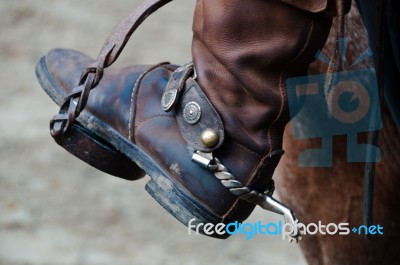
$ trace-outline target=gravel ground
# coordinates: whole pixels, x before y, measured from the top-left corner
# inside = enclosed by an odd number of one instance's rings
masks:
[[[36,80],[34,73],[35,64],[41,56],[53,47],[66,47],[82,51],[92,56],[96,56],[104,40],[115,24],[141,1],[103,0],[78,1],[24,0],[0,0],[0,118],[0,265],[39,264],[99,265],[104,264],[186,264],[305,264],[298,246],[282,241],[279,237],[261,236],[248,240],[239,235],[226,240],[213,239],[202,236],[188,235],[187,229],[159,206],[143,189],[148,178],[134,182],[117,179],[102,173],[81,162],[56,145],[48,134],[48,120],[56,113],[57,107],[41,89]],[[149,19],[140,29],[121,56],[118,65],[125,65],[135,63],[154,63],[167,60],[181,64],[190,60],[191,19],[194,0],[180,0],[173,2]],[[277,221],[277,217],[257,209],[248,221]]]

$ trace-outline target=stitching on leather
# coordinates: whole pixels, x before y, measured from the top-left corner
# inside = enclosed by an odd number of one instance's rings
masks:
[[[161,65],[158,67],[166,69],[170,71],[175,71],[176,69],[176,67],[169,67],[166,65]]]
[[[130,107],[128,125],[128,139],[132,141],[132,130],[133,112],[133,104],[135,92],[137,91],[139,83],[140,83],[145,74],[146,74],[147,70],[141,74],[136,81],[132,89],[130,100]]]
[[[247,151],[257,156],[262,156],[261,154],[257,153],[256,152],[251,150],[239,142],[231,138],[229,139],[233,142],[234,142],[241,147]]]
[[[271,157],[272,151],[271,152],[267,154],[262,158],[261,162],[257,165],[256,169],[252,172],[251,176],[248,181],[245,185],[247,187],[252,185],[257,177],[259,173],[259,172],[264,166],[267,162],[268,161],[274,157]],[[271,178],[272,180],[272,175]]]
[[[311,23],[311,29],[308,34],[307,39],[303,47],[299,52],[294,59],[292,59],[281,73],[279,83],[279,88],[281,96],[281,106],[280,111],[275,119],[269,127],[268,132],[268,142],[270,146],[268,154],[264,156],[262,160],[253,172],[250,179],[246,184],[246,186],[251,185],[252,182],[257,174],[257,172],[264,163],[268,158],[268,156],[272,151],[272,141],[270,133],[270,129],[279,119],[283,113],[285,96],[284,85],[283,81],[286,74],[287,70],[291,64],[297,60],[304,52],[309,45],[311,37],[313,33],[314,27],[314,18]],[[240,200],[238,197],[235,202],[232,206],[223,217],[225,219],[229,218],[231,214],[234,214]],[[237,144],[241,145],[240,143]]]
[[[286,76],[288,68],[301,56],[308,47],[310,43],[311,37],[313,35],[314,27],[314,19],[312,19],[311,24],[311,28],[307,37],[307,39],[301,50],[298,53],[295,58],[292,59],[287,65],[281,73],[280,75],[279,82],[279,89],[281,97],[281,105],[280,110],[277,116],[273,122],[271,124],[268,129],[268,141],[270,148],[268,153],[272,152],[272,145],[271,132],[270,130],[275,124],[278,121],[282,114],[285,106],[285,94],[286,96],[285,85],[284,80]]]
[[[174,118],[176,117],[170,114],[158,114],[160,115],[155,115],[147,118],[141,121],[136,125],[135,124],[135,129],[137,128],[143,123],[147,121],[152,119],[161,117],[170,118]]]
[[[134,98],[138,91],[139,85],[147,74],[154,70],[155,70],[158,68],[165,68],[169,70],[171,70],[165,67],[161,64],[157,64],[149,68],[142,73],[137,79],[132,89],[130,100],[130,107],[128,125],[128,138],[131,142],[132,140],[132,128],[133,120]]]
[[[269,158],[269,156],[271,152],[270,151],[267,155],[263,156],[260,163],[252,170],[251,176],[248,182],[243,185],[247,187],[250,186],[257,175],[259,170],[261,169],[264,164]],[[237,209],[239,202],[244,201],[239,198],[237,198],[234,203],[224,215],[223,218],[225,219],[229,219],[229,217],[233,214],[234,214]],[[272,180],[272,175],[271,178]]]

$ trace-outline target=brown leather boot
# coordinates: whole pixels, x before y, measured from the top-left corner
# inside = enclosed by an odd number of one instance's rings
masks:
[[[193,63],[179,67],[166,63],[154,66],[133,66],[122,69],[102,70],[114,62],[132,33],[145,17],[170,0],[149,0],[119,25],[106,42],[97,60],[75,51],[59,49],[53,50],[40,60],[36,69],[38,78],[45,91],[62,106],[60,112],[51,122],[51,133],[58,143],[85,161],[90,158],[91,147],[95,148],[107,158],[113,156],[110,150],[125,157],[123,164],[135,171],[140,172],[131,162],[135,163],[152,178],[146,185],[147,191],[167,210],[181,222],[192,227],[201,223],[225,223],[245,220],[257,204],[264,208],[284,215],[288,222],[295,223],[295,218],[291,211],[272,198],[273,186],[272,175],[281,155],[283,130],[289,118],[285,85],[285,78],[306,75],[308,65],[313,59],[316,52],[324,43],[329,31],[331,19],[324,14],[327,1],[314,1],[319,4],[288,4],[283,1],[197,0],[193,28]],[[222,238],[229,237],[227,233],[211,233],[200,226],[199,231],[210,236]],[[96,166],[101,161],[95,159],[91,163]],[[290,235],[295,238],[299,235],[297,231]]]

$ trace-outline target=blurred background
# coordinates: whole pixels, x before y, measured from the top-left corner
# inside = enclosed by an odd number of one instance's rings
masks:
[[[144,186],[148,178],[134,182],[118,179],[97,171],[69,154],[56,144],[48,134],[49,119],[58,111],[57,107],[43,91],[37,82],[34,72],[35,65],[41,56],[54,47],[61,47],[75,49],[96,57],[105,39],[114,26],[132,10],[142,0],[85,0],[53,1],[49,0],[19,1],[0,0],[0,235],[0,265],[61,264],[75,265],[126,264],[186,264],[276,264],[306,264],[297,245],[282,241],[279,236],[259,236],[247,241],[243,235],[237,235],[225,240],[220,240],[188,234],[187,228],[172,217],[145,192]],[[190,60],[191,22],[195,0],[175,0],[153,15],[140,28],[121,55],[116,65],[125,65],[143,63],[148,64],[166,61],[182,64]],[[249,222],[260,220],[264,222],[277,221],[279,217],[257,209],[250,217]]]

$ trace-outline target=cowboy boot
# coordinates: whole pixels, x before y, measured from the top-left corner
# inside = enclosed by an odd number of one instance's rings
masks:
[[[283,214],[292,223],[296,220],[291,211],[270,197],[273,190],[272,175],[281,155],[283,130],[289,118],[285,85],[285,78],[306,75],[308,64],[313,60],[315,52],[323,45],[329,31],[331,18],[325,15],[326,6],[291,4],[275,1],[257,0],[245,3],[239,0],[199,0],[196,5],[193,27],[193,62],[180,67],[165,63],[154,66],[135,66],[119,69],[102,70],[115,61],[135,28],[151,13],[169,0],[150,0],[119,25],[106,41],[96,61],[77,51],[58,49],[50,51],[38,64],[36,70],[40,82],[46,92],[53,98],[65,98],[57,101],[61,106],[60,113],[51,120],[51,134],[64,149],[66,144],[86,138],[89,147],[75,147],[72,152],[76,155],[90,148],[97,141],[134,162],[151,177],[145,188],[162,206],[181,222],[187,225],[210,223],[214,224],[245,220],[257,204],[264,208]],[[228,237],[228,233],[212,233],[199,224],[197,231],[213,237],[223,238]],[[100,148],[107,156],[111,156],[107,149]]]

